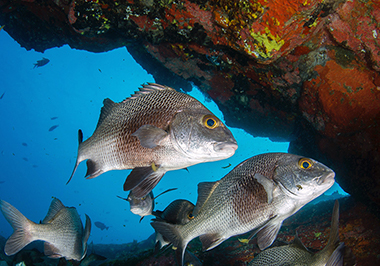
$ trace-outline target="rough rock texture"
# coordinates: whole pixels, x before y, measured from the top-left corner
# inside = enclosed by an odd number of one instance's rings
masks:
[[[97,52],[125,46],[138,62],[154,76],[157,82],[186,90],[191,89],[190,81],[217,103],[223,112],[229,126],[242,128],[256,136],[266,136],[276,140],[291,140],[290,151],[318,159],[332,167],[337,173],[337,181],[346,191],[365,203],[380,207],[380,140],[379,109],[380,85],[380,2],[363,0],[285,0],[281,1],[251,0],[232,1],[228,0],[194,0],[190,1],[154,0],[45,0],[0,0],[0,23],[9,34],[25,48],[40,51],[67,44],[74,48]]]

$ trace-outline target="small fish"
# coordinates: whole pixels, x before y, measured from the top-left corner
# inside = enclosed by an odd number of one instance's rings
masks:
[[[59,117],[52,117],[49,119],[54,120],[55,120]]]
[[[108,227],[103,223],[99,221],[98,221],[94,223],[95,226],[103,231],[104,229],[108,230],[110,228]]]
[[[222,167],[223,169],[227,169],[228,168],[232,165],[231,164],[230,162],[227,166]]]
[[[22,146],[27,147],[28,146],[27,143],[23,142],[22,145]]]
[[[53,125],[53,126],[49,128],[49,132],[50,132],[56,129],[59,125]]]
[[[151,213],[156,217],[153,221],[163,221],[172,224],[183,225],[187,223],[194,218],[193,213],[194,208],[194,204],[187,200],[177,199],[172,202],[162,211],[156,210]],[[156,252],[163,247],[171,243],[159,233],[156,230],[156,249],[155,247]]]
[[[6,183],[4,182],[6,181],[1,181],[0,179],[0,184]]]
[[[343,265],[343,258],[347,258],[346,251],[344,244],[339,242],[339,204],[336,199],[333,210],[330,234],[327,245],[320,251],[316,253],[313,253],[306,248],[296,234],[293,244],[270,248],[260,253],[250,262],[249,266],[259,266],[272,265],[272,266],[289,265]],[[344,265],[354,265],[354,263],[350,264],[346,260]],[[352,260],[351,256],[350,260]]]
[[[6,220],[10,223],[14,230],[13,234],[9,237],[5,245],[4,250],[5,254],[9,256],[14,255],[30,243],[37,240],[44,240],[44,251],[45,255],[51,258],[59,258],[63,257],[68,260],[82,260],[86,254],[87,248],[87,241],[89,237],[91,228],[91,223],[90,219],[86,214],[86,224],[84,230],[82,222],[77,211],[74,207],[65,207],[60,200],[54,198],[51,204],[48,212],[41,224],[34,223],[21,214],[17,209],[7,202],[0,200],[0,208]]]
[[[200,163],[221,160],[231,157],[235,152],[238,146],[232,134],[218,118],[196,99],[186,94],[178,92],[170,87],[149,83],[133,95],[120,103],[116,103],[109,99],[105,99],[97,126],[92,136],[82,143],[83,135],[79,130],[79,144],[77,160],[69,182],[74,174],[80,162],[87,160],[87,178],[94,178],[110,170],[133,169],[124,183],[124,191],[133,190],[134,196],[141,198],[147,195],[158,183],[167,171],[177,170]]]
[[[28,160],[28,158],[24,157],[22,159],[27,162]]]
[[[99,72],[102,73],[101,69],[98,69]]]
[[[285,153],[269,153],[255,156],[241,163],[220,180],[215,182],[204,182],[198,184],[198,199],[193,214],[195,218],[183,225],[175,225],[161,221],[155,221],[151,223],[154,229],[170,241],[176,249],[176,258],[183,266],[183,255],[187,245],[192,239],[199,236],[204,250],[210,250],[232,236],[243,234],[255,230],[250,238],[257,233],[258,245],[261,250],[270,246],[275,239],[281,227],[283,220],[297,212],[301,207],[322,194],[334,184],[335,173],[324,165],[314,160],[296,155]],[[297,185],[302,185],[303,190],[298,190]]]
[[[137,215],[141,216],[140,222],[146,216],[151,215],[155,205],[154,200],[158,197],[166,193],[177,189],[178,188],[173,188],[165,191],[154,197],[152,191],[147,195],[141,198],[134,195],[133,191],[130,192],[127,198],[123,198],[119,196],[116,196],[119,198],[128,201],[130,204],[130,208],[131,212]]]
[[[34,68],[36,68],[44,66],[50,62],[50,60],[46,58],[41,58],[43,59],[39,60],[35,63],[34,64]]]
[[[0,96],[0,100],[3,99],[3,98],[5,94],[5,92]]]

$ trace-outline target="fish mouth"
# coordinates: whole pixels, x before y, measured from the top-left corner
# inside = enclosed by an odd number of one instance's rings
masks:
[[[235,142],[225,143],[226,142],[222,143],[218,143],[214,144],[214,151],[219,152],[221,152],[229,154],[234,154],[238,147],[237,143]]]
[[[333,172],[331,172],[323,176],[319,179],[317,183],[318,185],[322,185],[324,183],[331,181],[331,180],[334,181],[335,175],[335,173]]]

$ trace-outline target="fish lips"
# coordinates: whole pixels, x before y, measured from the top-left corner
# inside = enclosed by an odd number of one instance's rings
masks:
[[[331,172],[319,178],[319,180],[317,182],[318,185],[322,185],[322,184],[331,182],[334,183],[335,181],[335,172],[331,171]]]
[[[215,143],[213,146],[214,151],[228,155],[229,157],[233,155],[234,155],[235,151],[237,150],[238,146],[236,141],[230,141],[232,142],[227,142]]]

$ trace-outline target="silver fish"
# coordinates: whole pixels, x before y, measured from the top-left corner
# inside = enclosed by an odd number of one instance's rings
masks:
[[[237,148],[237,144],[232,134],[218,118],[196,99],[188,95],[176,91],[170,87],[149,83],[129,98],[120,103],[115,103],[109,99],[105,98],[96,130],[90,138],[82,143],[83,135],[79,130],[79,144],[77,161],[68,183],[74,174],[76,169],[80,162],[87,160],[87,178],[94,178],[105,172],[112,170],[133,169],[125,181],[124,186],[125,191],[133,190],[135,196],[141,198],[147,195],[157,184],[167,171],[180,169],[200,163],[221,160],[231,157]]]
[[[277,266],[285,265],[289,266],[294,265],[306,265],[310,266],[325,265],[343,265],[343,261],[345,248],[344,243],[339,243],[339,204],[336,199],[334,206],[332,217],[330,236],[327,245],[320,251],[316,253],[313,253],[307,249],[296,235],[293,244],[270,248],[260,253],[250,262],[249,266],[264,266],[268,265]]]
[[[166,193],[177,189],[178,188],[174,188],[166,190],[155,197],[154,198],[152,190],[148,195],[147,195],[141,198],[134,195],[133,191],[130,192],[127,198],[125,198],[118,196],[117,197],[124,200],[128,201],[130,204],[130,211],[135,214],[141,216],[140,222],[145,216],[152,215],[155,203],[155,199],[162,195]]]
[[[164,221],[167,223],[174,224],[183,225],[187,223],[194,218],[193,212],[195,205],[189,201],[181,199],[177,199],[169,204],[163,211],[153,211],[152,214],[156,217],[155,221]],[[156,252],[163,247],[171,243],[158,232],[156,230]]]
[[[306,204],[323,193],[334,184],[335,173],[324,165],[314,160],[296,155],[285,153],[269,153],[255,156],[241,163],[219,181],[213,182],[205,182],[198,184],[198,199],[193,214],[195,218],[184,225],[174,225],[160,221],[155,221],[151,223],[154,229],[160,233],[176,246],[176,257],[183,266],[183,254],[189,241],[199,236],[204,250],[210,250],[232,236],[239,235],[254,230],[252,237],[257,233],[259,247],[263,250],[273,243],[284,220],[293,214]]]
[[[51,258],[59,258],[63,257],[68,260],[79,260],[83,259],[87,251],[87,241],[89,237],[91,228],[91,223],[90,219],[86,214],[86,224],[84,230],[82,222],[77,211],[74,207],[65,207],[58,198],[54,198],[51,204],[48,212],[46,216],[40,224],[36,224],[28,219],[23,215],[14,207],[6,201],[0,199],[0,208],[6,220],[10,223],[14,230],[13,234],[9,238],[6,243],[4,249],[5,254],[9,256],[15,254],[31,242],[38,240],[45,241],[44,246],[44,251],[45,255]]]

